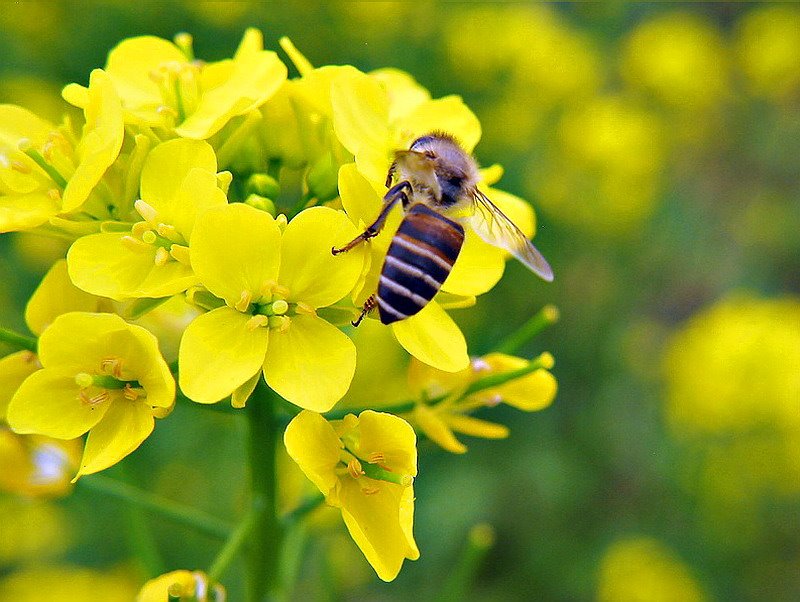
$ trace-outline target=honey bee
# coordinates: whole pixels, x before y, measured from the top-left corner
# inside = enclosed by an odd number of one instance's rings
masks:
[[[377,293],[367,298],[360,315],[352,324],[356,327],[369,312],[378,307],[380,322],[387,325],[416,315],[437,293],[447,278],[461,250],[465,235],[461,221],[466,222],[485,241],[509,252],[545,281],[553,281],[553,272],[547,261],[512,221],[477,188],[480,177],[477,163],[451,135],[441,132],[434,132],[415,139],[408,150],[397,151],[386,178],[387,191],[378,217],[363,233],[342,247],[331,249],[334,255],[340,254],[378,235],[393,207],[400,202],[406,214],[392,240],[382,266]],[[446,214],[461,215],[452,219]]]

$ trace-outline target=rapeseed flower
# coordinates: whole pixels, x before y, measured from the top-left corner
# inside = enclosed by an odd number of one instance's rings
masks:
[[[328,504],[341,509],[344,521],[351,536],[382,580],[391,582],[397,575],[405,559],[417,560],[419,553],[412,534],[414,505],[413,480],[417,473],[416,437],[410,425],[397,416],[366,410],[357,417],[351,414],[339,421],[329,422],[314,412],[304,411],[297,415],[286,429],[284,440],[288,453],[324,495]]]
[[[64,495],[70,492],[72,488],[70,482],[80,464],[82,444],[79,438],[64,441],[39,435],[19,435],[14,433],[7,427],[0,423],[0,490],[26,496],[43,497]]]
[[[155,337],[141,327],[130,325],[117,315],[72,312],[58,316],[39,338],[38,357],[43,367],[26,378],[12,398],[7,408],[7,421],[15,432],[23,434],[36,433],[60,439],[73,439],[89,431],[80,467],[75,478],[105,469],[135,450],[154,428],[154,417],[162,417],[170,412],[174,403],[174,381],[166,364],[160,354]]]
[[[180,387],[188,397],[203,404],[219,401],[247,383],[251,391],[257,374],[262,371],[267,384],[284,398],[299,406],[317,411],[328,411],[346,392],[355,368],[355,347],[348,337],[337,328],[317,315],[317,310],[334,304],[351,291],[362,270],[363,253],[358,251],[340,261],[329,251],[339,241],[356,235],[357,231],[343,213],[324,207],[311,208],[298,214],[283,230],[271,215],[243,204],[235,204],[207,211],[195,228],[190,246],[192,266],[202,285],[219,300],[211,311],[196,318],[185,331],[179,351]]]
[[[210,583],[208,577],[201,571],[175,570],[152,579],[145,584],[139,592],[136,598],[136,602],[163,602],[168,599],[177,602],[223,602],[226,598],[226,593],[223,585]]]
[[[439,370],[412,359],[408,372],[408,382],[414,396],[418,401],[408,418],[412,424],[442,448],[453,453],[466,453],[467,447],[456,438],[455,433],[484,438],[495,439],[508,437],[508,427],[468,415],[481,408],[491,408],[503,403],[524,411],[537,411],[548,407],[553,400],[557,390],[557,381],[548,370],[553,364],[552,356],[545,354],[536,360],[543,367],[499,385],[471,392],[470,386],[478,380],[487,377],[512,373],[528,367],[531,363],[523,358],[500,353],[492,353],[473,359],[467,369],[454,373],[450,373]]]
[[[86,121],[82,135],[77,142],[67,127],[58,128],[23,108],[12,105],[0,105],[0,232],[5,232],[30,229],[42,225],[55,216],[74,212],[82,207],[120,152],[124,134],[120,101],[107,74],[100,70],[93,70],[83,106]]]
[[[172,135],[196,139],[206,139],[219,131],[233,118],[250,112],[267,100],[281,85],[286,77],[286,68],[274,52],[263,50],[263,36],[258,30],[248,28],[233,59],[207,63],[193,60],[188,44],[182,47],[155,36],[141,36],[124,40],[109,53],[105,71],[119,94],[125,114],[125,123],[155,129],[168,137]],[[63,91],[64,98],[74,106],[85,107],[87,102],[87,90],[78,84],[70,84]]]
[[[218,185],[216,156],[211,146],[203,141],[177,139],[162,143],[149,152],[141,171],[140,198],[133,204],[141,219],[124,231],[103,232],[82,237],[73,244],[68,254],[70,276],[77,286],[91,293],[119,300],[134,297],[166,297],[182,292],[199,281],[192,270],[189,257],[189,241],[198,215],[206,208],[224,206],[227,202],[225,193]]]

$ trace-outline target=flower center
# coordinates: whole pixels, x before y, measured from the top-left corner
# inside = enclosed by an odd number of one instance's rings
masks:
[[[109,357],[101,360],[99,371],[94,374],[83,372],[77,373],[74,378],[76,384],[79,388],[78,399],[85,405],[95,407],[111,399],[113,391],[121,391],[124,398],[132,401],[144,396],[144,390],[137,380],[122,380],[123,363],[120,357]]]
[[[156,209],[143,200],[139,199],[133,204],[144,220],[136,223],[132,226],[131,234],[122,237],[123,243],[130,249],[137,252],[152,252],[155,247],[154,263],[158,266],[163,266],[172,261],[177,261],[185,265],[190,265],[189,249],[186,241],[182,234],[172,225],[161,220]]]
[[[158,109],[161,114],[173,116],[175,125],[182,123],[190,115],[196,111],[201,94],[200,79],[200,68],[198,63],[190,62],[169,61],[163,63],[150,73],[150,77],[158,86],[163,103]]]

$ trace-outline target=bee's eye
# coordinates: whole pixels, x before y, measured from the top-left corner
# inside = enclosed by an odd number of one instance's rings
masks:
[[[447,177],[447,182],[451,185],[455,187],[460,187],[463,181],[463,178],[459,176],[452,176],[448,178]]]

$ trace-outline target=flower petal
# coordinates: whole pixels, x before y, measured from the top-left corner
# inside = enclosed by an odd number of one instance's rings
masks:
[[[291,420],[284,433],[284,441],[288,454],[296,462],[303,472],[318,488],[327,497],[337,485],[338,479],[335,469],[339,463],[340,451],[343,445],[329,422],[319,414],[307,410],[303,410]]]
[[[509,429],[504,425],[494,423],[465,415],[457,414],[446,414],[443,418],[448,426],[454,431],[471,436],[490,439],[500,439],[508,437],[509,433]]]
[[[429,407],[423,404],[417,404],[413,411],[413,418],[419,428],[423,433],[435,443],[447,451],[458,454],[466,453],[467,447],[457,439],[451,429],[440,416]]]
[[[141,179],[141,198],[157,210],[171,217],[172,202],[183,185],[185,179],[192,169],[199,169],[216,174],[217,164],[213,148],[206,142],[193,140],[175,139],[160,144],[150,151],[142,168]]]
[[[465,369],[469,363],[466,341],[459,328],[452,319],[436,302],[432,301],[417,314],[407,319],[395,322],[391,326],[398,341],[410,354],[429,365],[447,372],[454,372]]]
[[[388,98],[386,92],[376,80],[353,68],[339,70],[331,83],[330,89],[334,128],[337,138],[347,150],[356,155],[363,149],[381,149],[387,152],[386,143],[389,134],[388,125]]]
[[[498,396],[505,403],[523,411],[536,411],[546,408],[553,400],[557,391],[557,381],[551,373],[543,368],[529,374],[496,387],[482,391],[475,396],[481,399],[495,401]],[[503,373],[523,368],[529,364],[528,360],[499,353],[490,353],[482,358],[491,368],[493,373]]]
[[[14,394],[25,379],[40,368],[36,355],[29,351],[25,350],[10,354],[0,359],[0,424],[5,418],[7,407]]]
[[[340,495],[342,507],[342,516],[350,534],[382,581],[392,581],[398,574],[406,558],[414,560],[419,557],[419,552],[411,534],[413,515],[413,488],[384,482],[378,482],[378,492],[367,495],[362,491],[360,481],[348,478],[342,480]]]
[[[177,294],[198,283],[198,279],[190,267],[180,262],[170,260],[163,265],[155,265],[156,246],[133,250],[122,239],[127,234],[110,232],[81,237],[73,243],[67,255],[69,275],[76,286],[92,294],[119,300],[135,297],[159,298]]]
[[[12,398],[7,410],[7,421],[14,431],[21,434],[41,434],[60,439],[72,439],[83,434],[93,427],[101,420],[111,404],[112,400],[95,403],[84,403],[79,396],[79,389],[75,382],[75,373],[67,370],[43,369],[34,373],[24,381]]]
[[[416,476],[417,472],[417,465],[416,434],[410,424],[403,419],[392,414],[365,410],[358,417],[359,438],[358,447],[358,455],[365,459],[377,451],[385,458],[380,462],[393,472],[407,475]]]
[[[99,369],[101,361],[112,353],[109,342],[111,338],[120,333],[129,332],[130,325],[117,315],[80,312],[71,312],[56,317],[51,324],[42,334],[39,339],[38,352],[39,358],[43,366],[68,370],[74,375],[82,371],[93,372]]]
[[[82,311],[89,312],[97,309],[99,299],[95,296],[85,292],[73,284],[67,272],[67,264],[65,260],[59,260],[52,266],[30,298],[25,310],[25,322],[34,334],[41,334],[50,323],[59,315],[72,311]]]
[[[123,114],[120,100],[108,75],[100,69],[96,69],[91,72],[88,94],[88,103],[84,109],[86,120],[82,137],[76,150],[79,158],[79,164],[68,182],[63,194],[62,211],[68,212],[76,209],[83,204],[108,168],[116,160],[122,145],[124,134]]]
[[[213,403],[227,396],[257,373],[263,362],[267,349],[269,331],[265,328],[250,329],[247,324],[251,316],[227,307],[221,307],[198,317],[190,323],[183,335],[179,351],[179,376],[180,388],[190,399],[202,403]]]
[[[264,367],[265,378],[270,387],[287,400],[301,407],[318,412],[327,412],[346,393],[355,372],[356,352],[354,344],[345,334],[321,318],[309,315],[292,316],[290,328],[284,333],[273,331]]]
[[[328,306],[341,299],[352,290],[361,273],[366,251],[366,244],[336,257],[332,254],[331,249],[355,238],[359,233],[344,213],[325,207],[313,207],[298,214],[285,228],[281,241],[281,264],[278,282],[289,288],[289,300],[305,302],[315,308]]]
[[[115,464],[136,449],[154,430],[154,419],[151,408],[147,404],[140,401],[130,401],[120,397],[114,400],[100,422],[89,431],[80,468],[75,478],[88,474],[96,473]]]
[[[0,233],[25,230],[38,226],[44,223],[51,217],[59,213],[61,204],[45,193],[34,192],[25,194],[0,195]]]
[[[480,123],[474,114],[463,102],[460,96],[451,95],[446,97],[429,101],[421,104],[397,122],[396,129],[399,133],[398,148],[408,148],[413,140],[432,131],[444,131],[455,137],[467,152],[471,152],[477,144],[481,136],[481,128]]]
[[[238,302],[243,291],[249,291],[257,299],[265,286],[277,279],[280,261],[280,247],[281,233],[274,219],[267,213],[241,203],[206,210],[195,225],[190,245],[192,267],[204,286],[217,296],[224,299],[232,306]]]
[[[502,276],[505,268],[505,251],[486,243],[471,229],[467,228],[465,232],[465,239],[457,260],[442,287],[444,291],[452,294],[464,296],[473,296],[483,294],[495,286]]]

